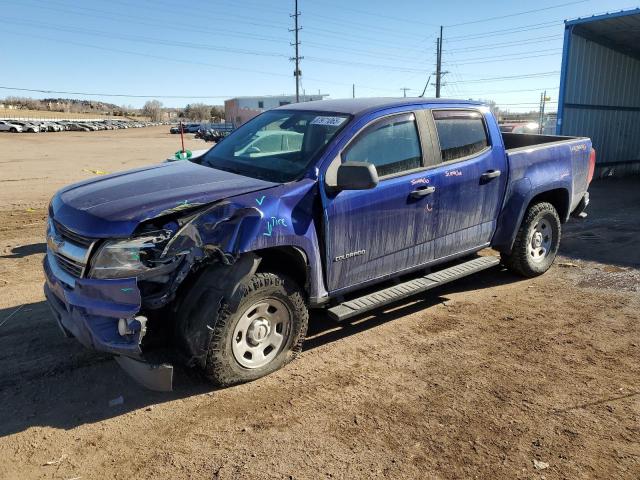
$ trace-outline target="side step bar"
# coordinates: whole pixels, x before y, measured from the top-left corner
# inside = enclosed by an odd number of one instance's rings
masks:
[[[329,317],[336,321],[343,321],[366,312],[445,284],[464,277],[498,265],[501,260],[497,257],[478,257],[460,264],[420,277],[347,301],[328,309]]]

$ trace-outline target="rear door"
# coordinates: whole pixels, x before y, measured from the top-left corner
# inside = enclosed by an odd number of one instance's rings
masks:
[[[347,145],[333,163],[349,161],[363,161],[375,164],[380,180],[378,186],[370,190],[358,191],[344,191],[328,196],[326,203],[327,282],[330,291],[334,292],[373,280],[416,265],[416,249],[428,237],[420,233],[425,230],[424,199],[413,197],[412,192],[428,186],[424,177],[425,163],[422,150],[432,152],[429,135],[421,135],[413,111],[385,116],[372,122],[357,134]]]
[[[502,144],[492,144],[488,124],[482,112],[471,109],[436,109],[431,112],[432,127],[435,131],[439,146],[436,166],[429,173],[436,190],[432,196],[434,243],[434,255],[437,259],[462,253],[488,244],[493,234],[503,198],[507,177],[507,159]],[[494,137],[500,134],[493,123]]]

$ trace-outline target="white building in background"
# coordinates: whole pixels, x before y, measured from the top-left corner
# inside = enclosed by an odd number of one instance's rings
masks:
[[[295,103],[296,99],[295,95],[282,95],[278,96],[237,97],[225,101],[225,121],[232,123],[237,127],[266,110],[272,109],[277,107]],[[329,95],[323,94],[315,95],[300,95],[300,102],[306,102],[320,100]]]

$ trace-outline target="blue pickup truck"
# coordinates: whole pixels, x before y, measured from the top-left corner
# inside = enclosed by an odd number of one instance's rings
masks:
[[[289,105],[262,113],[210,149],[188,160],[161,164],[87,180],[61,189],[50,202],[44,265],[46,298],[62,331],[90,348],[111,354],[135,379],[156,390],[170,390],[174,363],[198,368],[216,385],[225,386],[257,379],[282,367],[301,351],[307,328],[309,309],[325,309],[327,321],[342,321],[499,264],[527,277],[543,274],[552,264],[559,246],[562,224],[572,216],[584,215],[596,157],[588,138],[501,133],[493,115],[485,105],[465,100],[406,99],[327,100]],[[476,254],[488,246],[498,251],[501,257]]]

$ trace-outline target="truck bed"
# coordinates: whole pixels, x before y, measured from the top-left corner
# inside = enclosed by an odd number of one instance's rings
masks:
[[[559,143],[574,140],[579,140],[580,137],[561,136],[551,135],[526,134],[512,133],[508,133],[502,132],[502,136],[504,144],[506,150],[511,150],[519,148],[528,147],[545,144],[558,142]]]
[[[506,198],[507,203],[518,189],[534,195],[539,191],[553,189],[565,191],[568,195],[568,208],[564,212],[559,212],[564,221],[578,204],[587,191],[589,180],[589,170],[591,143],[590,138],[546,135],[502,133],[509,165],[509,175],[510,179]]]

